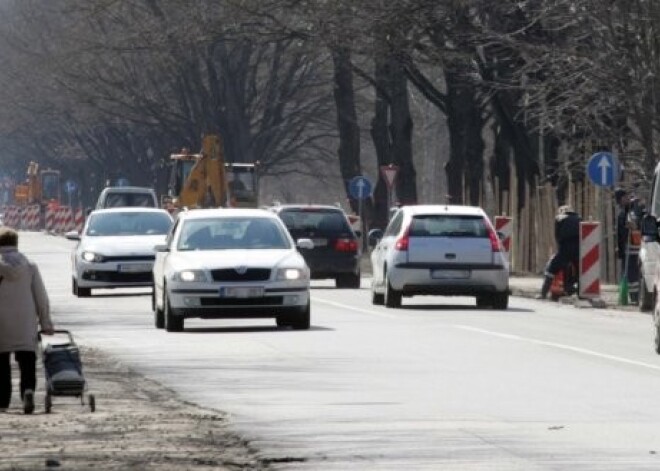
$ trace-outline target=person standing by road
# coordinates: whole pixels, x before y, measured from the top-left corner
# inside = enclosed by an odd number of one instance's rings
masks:
[[[546,266],[544,273],[544,280],[541,288],[541,292],[536,299],[545,299],[547,296],[553,281],[554,277],[560,270],[564,270],[571,265],[577,267],[579,263],[579,249],[580,241],[579,236],[581,218],[570,205],[565,205],[558,208],[557,214],[555,218],[555,238],[557,245],[557,250]],[[567,285],[569,280],[564,280]]]
[[[617,215],[617,256],[620,262],[620,281],[625,277],[627,282],[629,299],[632,304],[638,304],[639,300],[639,279],[640,275],[639,266],[639,252],[641,244],[641,233],[638,228],[640,215],[636,204],[637,200],[630,195],[627,191],[621,188],[617,188],[614,193],[616,203],[619,207],[619,211]]]
[[[0,411],[8,408],[11,399],[12,389],[10,356],[12,352],[20,370],[20,394],[25,414],[31,414],[34,410],[34,393],[36,386],[36,360],[38,323],[45,334],[54,334],[54,328],[50,316],[49,300],[38,267],[23,254],[18,251],[18,233],[9,227],[0,227]]]

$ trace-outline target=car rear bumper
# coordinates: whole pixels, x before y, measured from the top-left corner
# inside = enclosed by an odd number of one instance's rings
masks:
[[[497,266],[450,266],[444,264],[440,265],[428,265],[424,267],[417,267],[397,266],[388,271],[388,277],[393,288],[400,291],[405,295],[427,294],[432,295],[476,295],[509,291],[509,272],[505,267]],[[432,276],[433,270],[460,271],[469,271],[469,276],[465,278],[436,278]]]
[[[306,262],[310,270],[310,276],[314,279],[322,279],[333,278],[339,274],[359,274],[360,258],[356,255],[347,255],[339,253],[335,256],[331,257],[305,257]]]

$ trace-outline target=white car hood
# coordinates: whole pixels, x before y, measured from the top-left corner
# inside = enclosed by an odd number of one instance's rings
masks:
[[[166,235],[156,235],[144,236],[140,236],[130,236],[86,237],[81,243],[79,247],[79,251],[89,251],[101,254],[107,256],[155,254],[154,245],[163,244],[166,239]]]
[[[223,250],[201,251],[187,251],[177,252],[175,256],[170,256],[169,261],[174,270],[193,269],[211,269],[234,268],[239,266],[252,267],[267,267],[272,268],[285,266],[289,268],[301,268],[305,266],[304,258],[296,251],[286,250]]]

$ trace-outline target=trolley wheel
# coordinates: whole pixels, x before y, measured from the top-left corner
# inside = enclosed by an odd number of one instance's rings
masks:
[[[45,412],[48,414],[50,414],[52,409],[52,398],[50,394],[48,392],[45,397]]]
[[[91,413],[95,412],[96,408],[95,397],[93,394],[89,394],[88,397],[88,401],[90,409]]]

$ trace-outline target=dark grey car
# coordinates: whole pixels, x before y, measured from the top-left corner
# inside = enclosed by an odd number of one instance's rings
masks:
[[[359,237],[351,227],[343,210],[337,207],[326,205],[283,205],[270,208],[279,216],[286,226],[294,240],[302,238],[310,238],[314,243],[314,248],[309,250],[301,249],[301,253],[310,269],[312,279],[335,279],[337,288],[359,288],[361,279],[360,264],[361,249]]]

